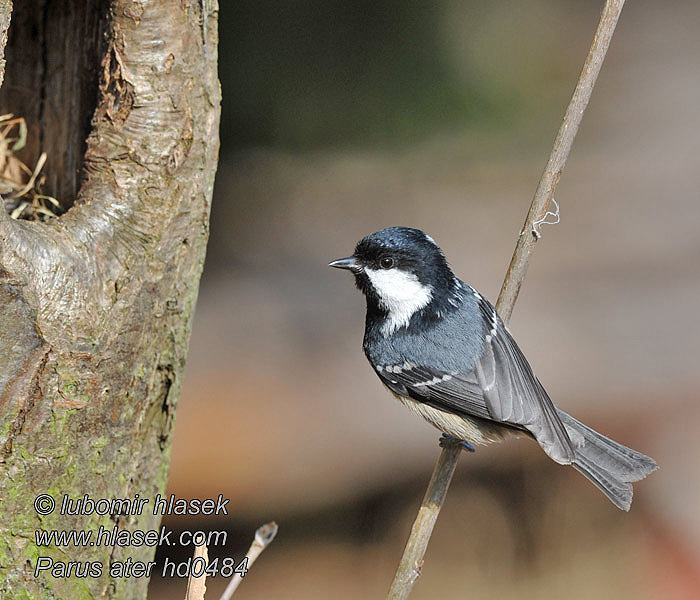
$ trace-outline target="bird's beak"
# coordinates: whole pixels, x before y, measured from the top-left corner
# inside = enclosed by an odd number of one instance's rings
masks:
[[[361,265],[359,264],[357,260],[354,256],[350,256],[350,257],[338,259],[330,262],[328,266],[341,269],[345,269],[350,270],[354,273],[359,273],[362,269]]]

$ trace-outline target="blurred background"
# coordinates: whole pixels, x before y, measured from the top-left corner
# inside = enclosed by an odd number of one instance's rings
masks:
[[[210,242],[175,433],[169,491],[183,497],[230,497],[228,520],[168,520],[171,529],[227,530],[228,545],[210,548],[210,557],[243,556],[259,524],[275,519],[280,534],[247,575],[235,597],[243,599],[382,598],[388,588],[438,453],[438,433],[404,408],[382,388],[361,352],[365,305],[349,274],[326,268],[327,261],[350,254],[357,239],[387,225],[409,225],[427,230],[444,249],[457,274],[495,301],[515,241],[595,30],[603,0],[402,0],[343,2],[339,0],[240,0],[220,3],[220,75],[223,89],[222,146],[212,214]],[[577,472],[552,463],[534,443],[521,439],[463,454],[412,598],[562,598],[696,599],[700,585],[700,367],[700,143],[700,70],[700,2],[637,0],[626,7],[557,193],[562,223],[545,227],[509,327],[555,402],[593,427],[656,458],[662,469],[637,485],[631,513],[623,514]],[[184,596],[185,580],[152,579],[150,590],[154,600]],[[159,550],[158,559],[185,560],[192,551]],[[226,583],[220,578],[207,582],[214,598]]]

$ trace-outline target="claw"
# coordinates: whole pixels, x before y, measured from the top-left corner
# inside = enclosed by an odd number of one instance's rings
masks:
[[[445,433],[443,433],[439,441],[440,447],[444,448],[453,445],[459,445],[466,450],[471,452],[475,452],[475,447],[471,444],[465,441]]]

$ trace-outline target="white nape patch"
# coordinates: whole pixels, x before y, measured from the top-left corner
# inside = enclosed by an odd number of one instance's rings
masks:
[[[415,275],[397,268],[377,270],[366,268],[364,270],[378,296],[381,305],[388,313],[388,317],[382,328],[383,335],[388,336],[398,329],[408,324],[413,314],[428,305],[432,298],[433,290],[431,286],[422,284]]]
[[[433,238],[429,235],[425,233],[424,232],[425,239],[433,245],[439,248],[439,247]]]

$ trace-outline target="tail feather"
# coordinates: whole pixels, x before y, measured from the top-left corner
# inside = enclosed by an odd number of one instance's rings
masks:
[[[626,512],[630,507],[633,493],[631,483],[642,479],[659,467],[652,458],[606,437],[580,422],[561,410],[557,410],[558,414],[571,438],[575,446],[575,455],[572,465],[600,489],[617,506]]]

